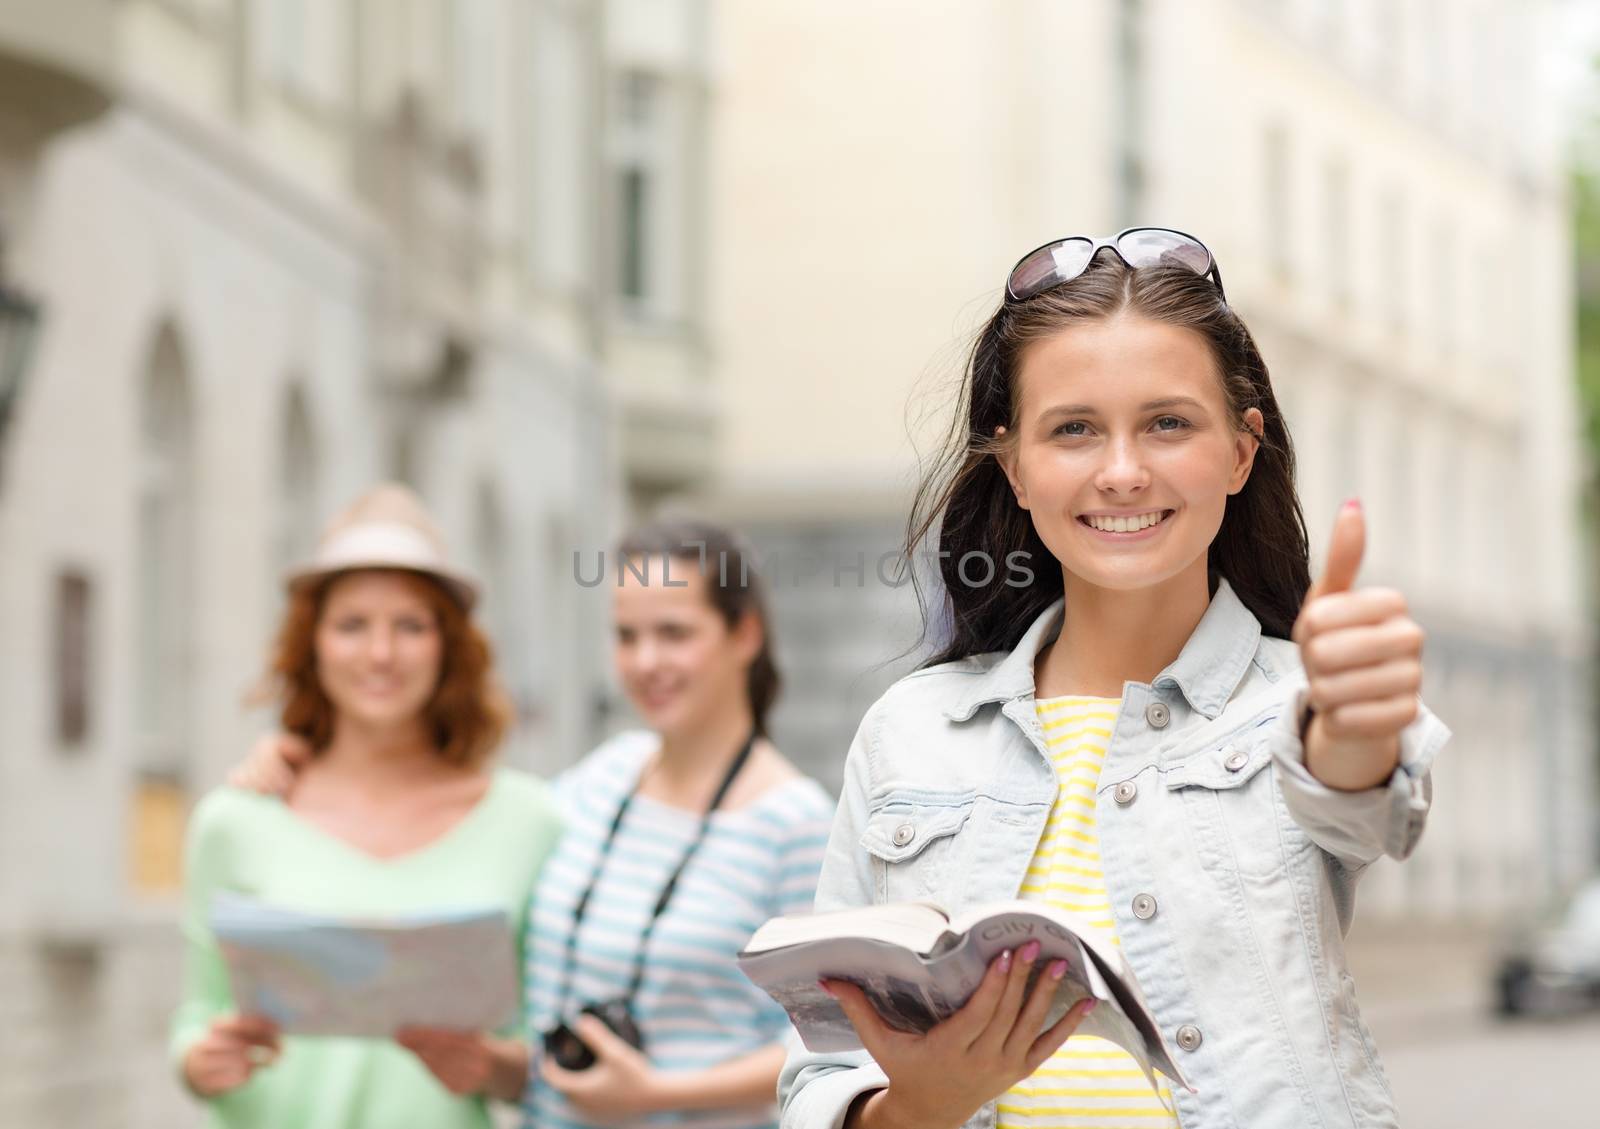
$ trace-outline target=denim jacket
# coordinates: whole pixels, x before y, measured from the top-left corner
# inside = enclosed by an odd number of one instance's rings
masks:
[[[1407,857],[1421,834],[1431,797],[1429,766],[1450,733],[1426,709],[1402,734],[1400,764],[1387,783],[1360,793],[1332,791],[1308,773],[1296,725],[1306,685],[1294,644],[1268,636],[1224,580],[1182,653],[1150,684],[1127,682],[1097,788],[1096,821],[1105,880],[1124,952],[1194,1093],[1172,1087],[1184,1129],[1334,1129],[1396,1126],[1396,1111],[1369,1032],[1360,1017],[1343,947],[1358,877],[1379,856]],[[817,910],[912,899],[933,900],[953,913],[978,903],[1016,898],[1059,787],[1034,708],[1035,656],[1061,630],[1060,600],[1033,623],[1014,649],[926,668],[897,681],[867,712],[848,754],[844,784],[818,887]],[[778,1085],[785,1129],[838,1128],[854,1098],[887,1082],[866,1053],[813,1054],[795,1044]],[[992,1128],[996,1115],[992,1101],[967,1123],[967,1129]]]

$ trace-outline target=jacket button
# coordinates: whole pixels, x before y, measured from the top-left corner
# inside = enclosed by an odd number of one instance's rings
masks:
[[[1202,1039],[1202,1034],[1198,1027],[1191,1025],[1182,1025],[1176,1033],[1176,1040],[1180,1048],[1186,1051],[1193,1051],[1201,1045]]]
[[[1248,762],[1249,758],[1248,754],[1242,750],[1235,750],[1224,760],[1224,767],[1230,772],[1237,772],[1243,769]]]
[[[896,828],[891,839],[895,846],[903,847],[910,843],[915,837],[916,831],[913,824],[905,823]]]
[[[1131,804],[1137,795],[1137,785],[1130,779],[1117,784],[1113,792],[1113,796],[1116,803],[1123,806]]]
[[[1157,913],[1157,902],[1150,894],[1139,894],[1133,900],[1131,904],[1133,912],[1136,918],[1143,921],[1151,919]]]
[[[1162,702],[1151,702],[1147,707],[1145,713],[1146,719],[1149,725],[1157,729],[1165,728],[1170,720],[1170,709]]]

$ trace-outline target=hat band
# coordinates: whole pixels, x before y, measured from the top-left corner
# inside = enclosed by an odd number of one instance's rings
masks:
[[[313,569],[332,570],[355,564],[371,566],[389,562],[399,567],[429,571],[449,569],[439,548],[419,530],[401,523],[363,523],[338,532],[321,546],[313,562]]]

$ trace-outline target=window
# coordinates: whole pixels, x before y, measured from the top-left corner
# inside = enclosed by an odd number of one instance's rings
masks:
[[[621,170],[619,185],[620,213],[620,241],[619,292],[625,298],[642,304],[649,295],[647,282],[649,229],[649,181],[647,172],[643,168],[633,167]]]
[[[1339,382],[1337,405],[1334,414],[1336,425],[1328,433],[1335,447],[1331,460],[1330,493],[1326,505],[1326,513],[1333,514],[1347,499],[1363,496],[1361,442],[1367,433],[1362,416],[1361,407],[1364,400],[1354,382],[1347,377]]]
[[[606,253],[607,289],[620,313],[640,321],[661,324],[677,323],[692,313],[691,274],[701,153],[698,100],[692,84],[675,77],[636,68],[617,71],[610,86],[607,110],[609,133],[606,194],[608,245]]]
[[[1451,114],[1449,83],[1449,40],[1452,27],[1448,14],[1450,6],[1440,0],[1425,0],[1420,10],[1421,22],[1419,37],[1423,45],[1423,71],[1420,94],[1423,104],[1441,118]]]
[[[1335,309],[1347,313],[1352,305],[1352,248],[1354,243],[1351,230],[1350,178],[1348,165],[1342,157],[1334,156],[1325,167],[1324,261],[1322,267],[1326,272],[1330,300]]]
[[[662,83],[656,76],[640,71],[625,71],[618,78],[616,90],[616,164],[614,173],[615,227],[616,237],[615,290],[627,311],[647,314],[660,296],[661,232],[656,219],[662,205],[658,183],[662,158]]]
[[[1399,189],[1391,188],[1384,192],[1378,206],[1377,229],[1380,235],[1376,247],[1377,291],[1382,309],[1381,315],[1396,335],[1403,334],[1407,325],[1408,285],[1407,268],[1410,234],[1407,227],[1404,201]]]
[[[1405,6],[1397,0],[1378,0],[1372,6],[1373,68],[1377,79],[1392,90],[1398,90],[1403,84],[1406,46],[1405,33]]]
[[[1416,445],[1409,433],[1410,421],[1416,417],[1410,405],[1403,400],[1391,408],[1388,480],[1388,488],[1377,495],[1388,508],[1390,520],[1387,551],[1388,571],[1404,584],[1415,581],[1414,557],[1403,549],[1416,537]]]
[[[483,0],[454,0],[447,8],[449,42],[450,100],[456,126],[461,132],[483,138],[493,128],[496,38],[493,8]]]
[[[191,725],[194,484],[192,416],[184,351],[171,325],[158,334],[147,370],[141,412],[141,461],[137,489],[138,577],[136,623],[135,783],[129,856],[137,889],[170,890],[179,886],[185,786],[189,768]]]
[[[528,647],[521,630],[521,607],[518,596],[523,587],[516,582],[511,556],[511,541],[498,490],[488,481],[479,484],[475,501],[473,548],[478,574],[483,590],[479,617],[490,635],[501,676],[521,714],[529,692]]]
[[[1347,18],[1344,0],[1306,0],[1306,32],[1317,45],[1330,56],[1337,57],[1346,50]]]
[[[1118,94],[1116,104],[1120,112],[1116,133],[1116,198],[1121,226],[1127,226],[1140,222],[1144,207],[1145,171],[1143,153],[1143,98],[1145,83],[1145,69],[1142,0],[1119,0],[1116,15],[1116,55]]]
[[[258,8],[264,23],[262,42],[268,72],[273,79],[280,81],[303,80],[308,44],[308,0],[275,0]]]
[[[333,102],[339,97],[345,50],[344,4],[338,0],[272,0],[254,6],[260,31],[263,69],[269,80],[302,96],[321,102]]]
[[[526,244],[530,273],[542,288],[573,295],[588,287],[596,270],[588,237],[594,226],[595,196],[589,174],[589,154],[593,140],[589,126],[595,100],[594,61],[586,40],[586,30],[576,11],[558,0],[541,0],[532,7],[526,72],[516,76],[526,121],[526,145],[521,165],[527,188],[528,235]]]
[[[82,747],[90,731],[92,651],[92,590],[90,578],[82,571],[67,568],[56,574],[55,613],[55,686],[56,742],[64,751]]]
[[[1278,282],[1289,285],[1293,280],[1293,260],[1291,242],[1290,167],[1289,143],[1286,128],[1280,123],[1273,123],[1266,128],[1263,141],[1263,234],[1264,256]]]
[[[321,518],[318,502],[319,456],[303,385],[293,383],[288,394],[282,427],[278,541],[276,555],[280,568],[285,569],[309,559],[313,555]]]
[[[1438,352],[1444,356],[1452,355],[1458,344],[1458,304],[1460,300],[1459,264],[1453,226],[1449,218],[1441,218],[1435,223],[1429,248],[1430,272],[1432,276],[1433,326]]]

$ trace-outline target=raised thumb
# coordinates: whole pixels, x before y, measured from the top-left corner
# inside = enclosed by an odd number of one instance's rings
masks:
[[[1354,585],[1364,554],[1366,536],[1364,514],[1359,501],[1353,499],[1343,504],[1336,517],[1327,555],[1325,568],[1315,587],[1315,595],[1321,595],[1349,591]]]

